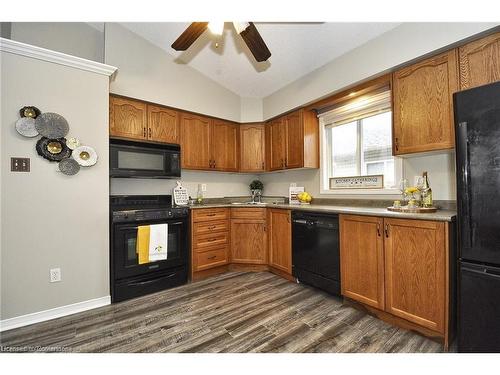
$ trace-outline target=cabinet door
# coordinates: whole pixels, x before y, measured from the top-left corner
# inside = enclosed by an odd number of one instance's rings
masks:
[[[445,223],[419,220],[384,219],[385,242],[385,277],[386,311],[390,313],[440,333],[444,333],[445,311],[445,281],[446,269],[445,265],[446,253]]]
[[[247,125],[240,125],[239,129],[240,131],[240,172],[261,172],[265,171],[265,129],[263,124],[251,124]]]
[[[467,44],[459,48],[460,84],[462,90],[498,81],[500,81],[500,33],[496,33]]]
[[[346,215],[340,215],[340,251],[341,273],[341,283],[342,295],[382,310],[384,309],[384,246],[382,234],[383,230],[383,219],[377,217]]]
[[[286,138],[286,123],[283,118],[279,118],[272,121],[267,124],[267,131],[268,139],[267,146],[269,165],[269,169],[274,170],[285,169]]]
[[[285,168],[289,169],[294,168],[299,168],[303,167],[304,149],[304,141],[303,122],[302,111],[296,111],[286,116],[285,120],[286,122],[286,145]]]
[[[178,144],[180,139],[179,132],[179,112],[174,110],[157,106],[149,105],[147,106],[148,120],[148,139],[153,141]]]
[[[143,140],[147,138],[146,126],[147,118],[146,104],[142,102],[129,99],[115,97],[111,96],[110,99],[110,136],[112,136]]]
[[[269,265],[291,275],[292,271],[291,252],[291,213],[289,210],[275,209],[268,209],[269,240]]]
[[[182,168],[189,169],[210,169],[211,161],[210,141],[211,135],[211,119],[200,116],[183,113],[181,116],[181,142]]]
[[[238,150],[238,125],[231,122],[215,119],[217,120],[213,120],[211,142],[211,151],[212,169],[223,171],[238,171],[238,161],[239,157]]]
[[[267,241],[266,220],[231,219],[231,261],[234,263],[261,264],[267,264]]]
[[[393,74],[393,95],[394,105],[393,120],[394,154],[403,154],[453,148],[454,144],[454,132],[452,95],[458,88],[458,75],[456,49],[450,51],[397,71]]]

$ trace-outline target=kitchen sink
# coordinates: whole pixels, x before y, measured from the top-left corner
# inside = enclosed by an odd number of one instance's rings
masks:
[[[266,205],[266,203],[258,202],[233,202],[230,204],[235,205]]]

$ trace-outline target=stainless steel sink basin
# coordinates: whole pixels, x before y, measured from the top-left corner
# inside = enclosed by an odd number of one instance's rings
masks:
[[[267,203],[257,202],[233,202],[230,204],[235,205],[264,205]]]

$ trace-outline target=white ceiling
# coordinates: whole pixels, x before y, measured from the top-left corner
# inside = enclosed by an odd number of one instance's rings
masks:
[[[187,51],[178,52],[169,47],[190,23],[169,23],[122,23],[122,25],[174,56],[177,63],[187,64],[242,97],[265,97],[288,84],[351,50],[396,27],[400,23],[254,23],[272,54],[267,62],[257,63],[239,35],[235,31],[231,23],[226,22],[222,42],[216,49],[213,35],[207,30]]]

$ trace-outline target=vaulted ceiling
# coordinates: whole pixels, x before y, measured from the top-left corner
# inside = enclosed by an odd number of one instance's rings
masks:
[[[190,23],[122,23],[122,25],[174,56],[176,63],[188,65],[242,97],[265,97],[332,60],[398,26],[400,23],[255,23],[272,54],[268,61],[260,63],[256,62],[248,48],[234,29],[231,23],[226,23],[219,48],[215,48],[214,37],[208,30],[185,52],[176,52],[170,47],[173,42]]]

